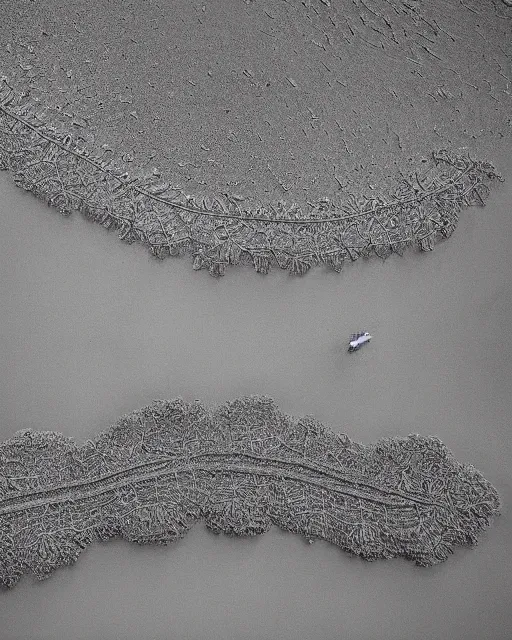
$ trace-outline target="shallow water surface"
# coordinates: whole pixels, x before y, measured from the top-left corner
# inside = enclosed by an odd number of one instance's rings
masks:
[[[496,186],[486,207],[465,210],[455,234],[431,253],[355,262],[340,275],[317,269],[300,279],[276,271],[265,277],[248,268],[233,269],[219,281],[192,269],[189,259],[154,260],[141,247],[124,245],[113,235],[75,215],[66,219],[12,185],[9,175],[0,174],[1,359],[0,406],[2,440],[22,428],[60,431],[83,442],[122,415],[157,398],[198,398],[210,404],[253,393],[272,395],[283,411],[296,415],[310,414],[354,439],[367,443],[384,436],[418,433],[440,437],[459,460],[473,464],[501,491],[504,513],[482,537],[477,549],[460,549],[443,565],[425,570],[401,560],[370,563],[351,558],[328,544],[313,544],[276,530],[256,539],[244,540],[213,536],[198,525],[184,540],[169,548],[142,548],[119,541],[92,545],[73,568],[60,569],[44,584],[25,577],[14,590],[0,594],[1,639],[189,638],[200,639],[325,638],[414,640],[505,639],[510,624],[509,601],[512,583],[510,500],[512,492],[509,464],[512,448],[510,432],[512,339],[508,331],[512,318],[512,258],[508,247],[512,231],[512,170],[506,183]],[[374,339],[357,353],[347,354],[349,334],[361,329],[369,330]]]

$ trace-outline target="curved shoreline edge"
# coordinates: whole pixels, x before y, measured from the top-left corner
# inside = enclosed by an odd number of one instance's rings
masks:
[[[260,273],[268,273],[274,265],[297,275],[303,275],[314,266],[322,265],[339,272],[345,263],[375,255],[384,259],[395,253],[401,256],[407,247],[416,246],[423,251],[432,251],[437,242],[450,236],[456,228],[461,209],[474,204],[484,205],[492,182],[503,180],[490,163],[455,154],[445,150],[434,152],[426,169],[402,180],[390,196],[349,196],[341,206],[325,199],[311,206],[307,214],[297,205],[280,201],[274,206],[263,206],[255,210],[245,210],[237,196],[198,198],[183,193],[157,174],[130,176],[118,168],[107,152],[98,154],[78,145],[69,133],[59,131],[44,119],[44,105],[13,89],[2,75],[0,87],[0,169],[11,171],[15,183],[55,207],[65,216],[77,211],[106,228],[117,231],[120,238],[129,243],[137,242],[147,246],[153,255],[159,257],[191,255],[194,270],[207,269],[212,276],[222,276],[229,265],[250,264]]]

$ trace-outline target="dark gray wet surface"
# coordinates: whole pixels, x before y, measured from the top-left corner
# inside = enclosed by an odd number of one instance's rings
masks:
[[[92,545],[73,568],[61,569],[46,583],[24,578],[13,591],[1,593],[0,624],[3,639],[104,638],[330,638],[455,639],[506,638],[512,570],[508,549],[511,541],[510,418],[512,406],[509,381],[512,341],[506,330],[511,321],[510,184],[498,185],[486,208],[467,208],[454,235],[432,253],[357,262],[339,275],[318,269],[299,279],[277,271],[262,277],[249,268],[233,269],[221,280],[191,270],[187,259],[156,261],[141,247],[129,247],[104,230],[76,216],[66,219],[12,185],[7,174],[0,175],[2,301],[0,346],[4,369],[0,390],[2,440],[19,429],[58,430],[81,442],[99,432],[123,414],[160,398],[184,397],[214,404],[246,394],[265,393],[274,397],[281,409],[294,415],[310,414],[362,443],[388,436],[415,433],[438,436],[461,461],[474,464],[499,491],[504,503],[503,513],[474,549],[457,549],[445,564],[424,570],[404,561],[361,562],[324,543],[309,544],[300,538],[274,530],[254,540],[217,537],[198,526],[182,541],[168,548],[142,548],[119,541]],[[367,328],[374,338],[364,349],[349,355],[346,350],[350,333]]]

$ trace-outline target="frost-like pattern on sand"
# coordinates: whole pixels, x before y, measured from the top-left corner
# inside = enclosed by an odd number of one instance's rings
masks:
[[[135,543],[167,543],[183,537],[196,521],[203,520],[212,531],[242,536],[264,533],[273,525],[304,536],[326,540],[368,560],[402,556],[426,567],[446,560],[455,545],[475,544],[478,535],[500,511],[499,495],[475,468],[459,463],[437,438],[414,435],[381,440],[366,446],[330,431],[311,417],[297,419],[281,413],[269,397],[244,397],[210,410],[196,401],[190,405],[180,399],[160,401],[122,418],[106,432],[80,446],[59,433],[21,431],[0,446],[0,583],[11,588],[24,573],[34,572],[41,580],[62,565],[73,563],[90,542],[120,536]]]
[[[500,178],[491,164],[452,154],[444,150],[433,153],[430,165],[424,172],[403,180],[389,197],[351,197],[341,206],[327,200],[321,201],[306,213],[297,205],[282,202],[255,210],[244,209],[236,197],[198,198],[183,193],[155,176],[130,177],[114,166],[113,162],[77,146],[70,135],[66,135],[45,124],[42,105],[14,92],[3,77],[0,86],[0,168],[12,171],[16,184],[42,198],[66,215],[76,210],[107,228],[118,230],[121,240],[144,243],[158,258],[191,254],[194,269],[208,269],[212,275],[223,275],[228,265],[251,264],[258,272],[267,273],[274,264],[301,276],[313,266],[323,264],[339,272],[347,259],[351,261],[374,254],[384,259],[393,253],[402,254],[408,246],[417,245],[423,251],[432,250],[439,239],[449,237],[456,227],[461,208],[477,203],[483,205],[491,182]]]

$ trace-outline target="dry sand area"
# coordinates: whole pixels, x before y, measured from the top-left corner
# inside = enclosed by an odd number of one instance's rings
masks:
[[[417,171],[423,158],[438,148],[469,150],[477,157],[492,160],[496,149],[510,140],[510,60],[511,12],[501,0],[434,0],[430,2],[387,0],[350,0],[327,2],[320,0],[236,0],[155,2],[52,0],[14,0],[2,13],[0,69],[48,110],[48,117],[85,140],[92,150],[110,152],[132,173],[155,167],[187,193],[209,195],[235,192],[253,205],[282,199],[305,205],[325,197],[341,199],[347,191],[385,191],[395,183],[400,172]]]
[[[512,9],[502,0],[339,0],[221,0],[197,2],[11,0],[0,7],[0,74],[45,107],[45,118],[95,152],[109,154],[132,175],[154,169],[191,195],[237,194],[249,208],[285,200],[304,207],[325,197],[342,202],[348,192],[387,192],[401,175],[416,171],[434,149],[445,148],[491,161],[506,180],[493,186],[485,208],[465,208],[455,234],[430,253],[411,251],[385,260],[360,260],[339,274],[317,267],[301,278],[276,270],[264,277],[248,267],[231,268],[221,280],[191,269],[188,259],[155,260],[138,245],[129,246],[77,214],[66,218],[14,185],[8,172],[0,174],[0,356],[4,366],[0,384],[0,439],[6,439],[19,429],[56,430],[82,443],[122,416],[159,398],[199,399],[209,405],[250,394],[270,394],[284,412],[297,416],[309,414],[356,441],[368,443],[384,437],[414,433],[439,437],[460,461],[473,464],[500,491],[504,510],[474,548],[460,548],[444,563],[426,570],[402,559],[367,563],[321,541],[314,544],[277,530],[248,540],[212,535],[200,525],[171,547],[141,547],[120,541],[92,545],[73,567],[59,569],[47,582],[25,577],[14,589],[0,593],[0,639],[7,640],[179,638],[237,640],[317,638],[321,640],[505,640],[509,638],[512,579],[511,457],[512,263],[508,239],[512,236],[511,51]],[[346,354],[348,336],[359,329],[369,329],[374,339],[356,354]]]

